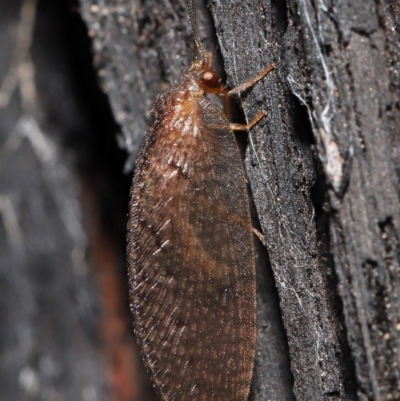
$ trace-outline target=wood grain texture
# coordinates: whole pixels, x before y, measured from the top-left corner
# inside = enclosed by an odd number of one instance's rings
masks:
[[[319,153],[327,180],[331,188],[328,192],[331,208],[331,243],[343,306],[348,337],[356,370],[358,398],[362,400],[398,399],[400,395],[399,382],[399,294],[400,290],[398,244],[400,226],[399,211],[398,139],[400,111],[398,102],[400,91],[399,71],[400,63],[398,18],[399,11],[394,2],[356,2],[342,3],[329,15],[318,7],[313,11],[306,2],[300,2],[297,8],[305,39],[305,46],[310,50],[305,53],[306,63],[312,66],[307,77],[311,84],[312,108]],[[317,30],[320,40],[315,38]]]
[[[75,22],[69,13],[69,8],[62,2],[41,4],[36,11],[36,1],[17,1],[0,3],[0,85],[1,89],[0,126],[0,383],[0,401],[48,400],[52,398],[75,400],[91,397],[100,401],[109,399],[104,385],[106,374],[98,330],[100,319],[100,295],[85,257],[87,243],[80,204],[80,182],[76,174],[74,161],[66,157],[61,143],[73,131],[78,135],[86,134],[90,125],[84,113],[73,113],[76,98],[75,83],[71,75],[67,46],[61,39],[67,26],[70,40],[78,36],[71,28]],[[57,104],[57,113],[52,113],[49,104]],[[65,86],[60,100],[60,81]],[[6,90],[10,101],[3,103]],[[40,29],[34,29],[36,22]]]

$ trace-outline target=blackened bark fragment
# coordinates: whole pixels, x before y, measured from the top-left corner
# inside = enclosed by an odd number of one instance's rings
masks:
[[[0,400],[48,400],[56,398],[65,399],[105,400],[104,371],[97,328],[100,313],[98,293],[85,258],[87,243],[79,205],[80,187],[70,160],[62,156],[59,133],[69,130],[56,124],[43,126],[43,111],[36,96],[38,91],[34,77],[34,64],[30,53],[37,12],[35,0],[0,3],[0,61],[0,295]],[[51,72],[59,79],[54,69],[42,69],[44,74]],[[67,89],[64,100],[71,95]],[[62,49],[58,49],[57,56],[62,55]],[[35,46],[45,46],[42,41]]]

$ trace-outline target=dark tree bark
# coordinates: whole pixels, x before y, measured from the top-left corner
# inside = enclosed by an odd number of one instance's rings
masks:
[[[267,351],[268,332],[261,329],[273,325],[279,333],[279,319],[273,313],[262,318],[268,304],[266,287],[260,287],[260,330],[254,389],[255,399],[290,399],[290,374],[286,367],[287,353],[283,342],[288,342],[295,397],[300,400],[338,400],[353,399],[378,400],[399,398],[399,289],[398,242],[399,229],[398,190],[399,69],[399,8],[396,2],[375,1],[313,2],[304,0],[272,1],[209,1],[212,18],[199,3],[201,34],[207,49],[215,49],[219,45],[224,64],[216,57],[229,85],[234,86],[254,75],[271,63],[276,64],[276,71],[240,98],[245,117],[248,121],[262,108],[269,113],[250,133],[245,160],[259,220],[267,241],[267,248],[280,302],[280,309],[287,337],[279,335],[272,349],[276,352]],[[92,1],[82,0],[83,14],[89,26],[105,87],[123,133],[123,142],[134,158],[143,135],[154,96],[164,87],[178,78],[183,69],[189,65],[193,51],[184,2]],[[278,367],[282,370],[278,378],[272,374]]]
[[[78,202],[80,190],[78,181],[71,171],[71,161],[62,157],[56,140],[57,126],[53,125],[44,129],[40,125],[40,110],[36,106],[36,89],[30,52],[36,16],[36,1],[16,2],[0,4],[1,53],[0,78],[1,85],[0,100],[0,305],[1,314],[0,335],[0,399],[5,401],[41,399],[48,400],[58,397],[62,399],[105,399],[104,372],[96,323],[100,315],[98,292],[91,278],[85,257],[87,242]],[[56,76],[61,71],[52,69]]]
[[[233,118],[236,122],[249,121],[262,109],[268,116],[250,131],[248,138],[238,138],[244,149],[245,163],[260,227],[266,238],[266,251],[260,246],[258,253],[258,329],[256,364],[251,396],[253,400],[400,400],[400,286],[399,245],[400,225],[399,206],[400,144],[400,6],[397,0],[285,0],[198,1],[198,21],[205,49],[212,51],[216,68],[232,88],[274,63],[275,70],[238,99]],[[33,264],[31,277],[23,270],[41,249],[44,255],[55,245],[58,249],[46,266],[56,266],[66,260],[62,276],[52,276],[53,300],[65,292],[85,295],[89,305],[98,305],[100,295],[91,286],[95,281],[85,269],[76,271],[70,258],[76,242],[61,218],[60,196],[78,201],[75,176],[66,174],[62,183],[54,178],[56,164],[72,167],[58,155],[54,165],[42,164],[29,140],[12,155],[12,164],[0,153],[2,187],[0,200],[2,247],[1,293],[9,329],[2,328],[0,337],[8,339],[2,349],[13,346],[20,359],[0,358],[0,369],[11,369],[7,375],[0,374],[0,388],[7,388],[7,399],[21,399],[15,376],[28,385],[40,370],[11,340],[20,323],[28,321],[26,306],[36,297],[43,303],[40,294],[46,283],[39,277],[42,260]],[[120,124],[119,144],[130,153],[124,170],[131,173],[156,94],[177,80],[193,59],[194,50],[185,0],[80,0],[82,15],[93,43],[94,62],[103,89],[107,94],[115,120]],[[122,166],[112,161],[110,141],[100,149],[75,140],[78,134],[90,131],[92,140],[104,130],[103,109],[87,104],[83,115],[92,114],[92,121],[82,127],[77,121],[83,122],[82,112],[68,108],[55,119],[51,99],[40,109],[26,109],[30,104],[9,103],[0,131],[9,134],[15,126],[34,133],[31,116],[40,122],[39,114],[51,110],[46,133],[65,140],[60,130],[74,133],[75,149],[90,149],[83,159],[92,173],[106,163],[120,168],[106,179],[90,173],[93,193],[93,179],[116,185],[106,193],[119,192]],[[103,398],[104,368],[98,364],[101,353],[93,336],[99,319],[92,309],[87,332],[81,318],[79,303],[65,306],[61,301],[45,312],[63,327],[72,314],[77,341],[61,351],[71,357],[58,357],[68,373],[83,360],[86,364],[85,373],[99,399]],[[35,240],[45,220],[22,220],[30,205],[15,209],[11,196],[22,188],[31,188],[22,198],[29,199],[35,211],[40,211],[40,203],[57,206],[45,208],[53,225],[50,236],[39,249]],[[73,399],[82,399],[82,385],[73,374],[62,394]],[[117,201],[104,198],[101,205],[113,205],[103,211],[110,221],[122,220]],[[50,339],[44,348],[57,350],[63,346],[63,329]],[[55,70],[35,64],[43,85],[51,81],[48,72]],[[13,212],[22,223],[22,231],[13,231]],[[30,324],[38,331],[44,324],[35,314]],[[122,233],[114,225],[113,239],[123,245]],[[13,300],[13,288],[22,288],[23,297]],[[72,95],[67,93],[67,105],[77,105]],[[86,236],[79,240],[79,249],[85,250]],[[23,178],[33,171],[38,173],[26,183]],[[109,139],[116,133],[114,126],[106,134]],[[100,95],[90,92],[91,103]],[[23,237],[23,252],[16,251]],[[37,227],[30,233],[24,227]],[[109,241],[102,239],[100,249]]]

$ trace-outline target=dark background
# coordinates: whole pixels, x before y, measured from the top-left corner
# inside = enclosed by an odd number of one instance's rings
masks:
[[[344,1],[279,0],[211,1],[198,1],[199,28],[205,48],[213,52],[215,67],[232,87],[274,63],[277,69],[236,102],[235,122],[249,120],[262,109],[269,115],[246,136],[239,138],[254,199],[255,224],[265,234],[267,246],[258,248],[258,340],[252,400],[400,400],[400,315],[399,217],[400,52],[400,7],[397,1],[348,0]],[[193,57],[193,45],[184,1],[128,0],[93,1],[5,0],[0,3],[0,271],[0,400],[152,400],[154,396],[139,360],[128,311],[125,272],[125,226],[131,174],[155,95],[178,79]]]

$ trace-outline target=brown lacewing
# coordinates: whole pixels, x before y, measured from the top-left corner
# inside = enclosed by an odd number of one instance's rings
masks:
[[[249,129],[265,115],[262,111],[247,125],[231,124],[220,110],[203,96],[206,92],[221,95],[225,99],[252,86],[272,70],[272,65],[253,79],[230,91],[220,84],[218,75],[211,67],[210,57],[205,51],[198,34],[193,0],[188,0],[188,7],[197,53],[195,60],[179,82],[157,97],[145,140],[138,158],[131,194],[128,234],[128,267],[131,307],[134,318],[134,328],[145,364],[151,375],[157,393],[165,401],[243,401],[247,399],[251,382],[255,349],[256,320],[254,244],[244,170],[233,131]]]

